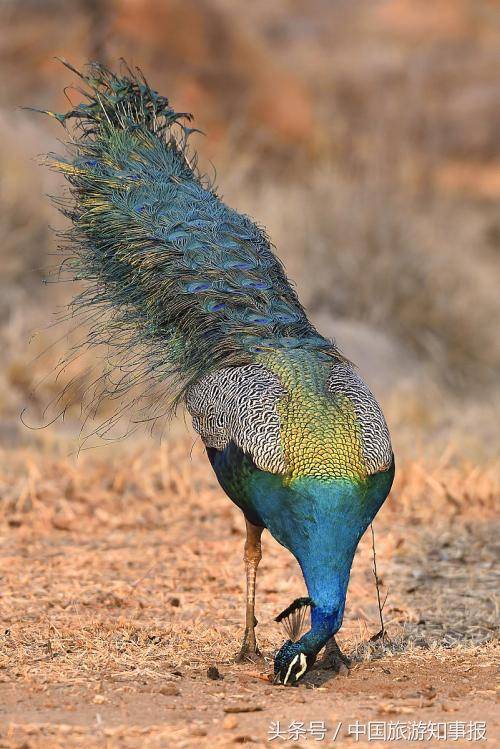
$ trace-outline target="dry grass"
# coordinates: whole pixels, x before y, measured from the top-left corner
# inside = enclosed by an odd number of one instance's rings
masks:
[[[161,446],[118,446],[101,455],[92,451],[75,461],[60,454],[61,444],[40,443],[37,449],[3,450],[0,455],[1,508],[0,689],[14,690],[22,703],[10,705],[6,719],[19,725],[19,709],[26,699],[24,728],[11,729],[31,746],[74,746],[89,738],[96,712],[107,710],[103,729],[110,746],[162,746],[160,736],[179,729],[178,745],[190,746],[189,732],[198,728],[209,743],[222,728],[222,706],[233,703],[239,694],[257,702],[267,694],[265,684],[252,676],[256,667],[235,667],[232,660],[238,647],[243,614],[243,517],[220,492],[199,445],[188,456],[192,442],[183,439]],[[498,613],[498,570],[494,567],[497,533],[492,524],[499,487],[497,467],[474,469],[444,458],[436,464],[412,462],[400,466],[395,490],[376,522],[378,558],[390,644],[369,642],[379,625],[371,563],[370,538],[363,539],[355,561],[341,643],[359,668],[373,669],[378,662],[393,670],[414,663],[417,673],[426,673],[425,663],[491,663]],[[258,637],[268,665],[283,638],[272,617],[303,591],[303,581],[294,559],[267,536],[258,584]],[[206,669],[214,663],[225,676],[224,689],[206,679]],[[320,672],[313,672],[308,683],[319,690],[339,686],[325,681]],[[140,711],[141,699],[160,710],[161,720]],[[173,713],[160,706],[174,698],[177,708]],[[207,708],[199,690],[214,694]],[[256,733],[264,738],[262,720]],[[125,699],[128,715],[119,706]]]

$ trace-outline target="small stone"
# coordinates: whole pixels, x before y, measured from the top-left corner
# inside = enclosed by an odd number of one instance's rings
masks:
[[[223,707],[224,713],[241,713],[256,712],[264,710],[263,706],[260,705],[242,704],[240,705],[228,705]]]
[[[170,605],[174,607],[180,607],[180,599],[177,597],[172,597],[170,600]]]
[[[52,518],[52,526],[57,530],[68,531],[72,530],[72,522],[73,518],[62,515],[57,515]]]
[[[227,730],[230,730],[235,729],[238,725],[238,721],[235,715],[229,715],[224,719],[223,723],[223,727]]]
[[[168,696],[179,696],[180,692],[175,684],[169,683],[170,684],[165,684],[159,687],[158,692],[163,695]]]
[[[207,677],[212,680],[220,680],[224,678],[220,673],[217,667],[215,666],[210,666],[207,671]]]

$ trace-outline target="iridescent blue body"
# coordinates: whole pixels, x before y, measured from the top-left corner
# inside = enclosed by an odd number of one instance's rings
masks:
[[[314,604],[311,613],[311,629],[299,640],[303,652],[316,655],[341,626],[352,561],[359,541],[385,500],[392,485],[394,474],[394,461],[387,470],[368,477],[360,482],[344,479],[319,480],[313,477],[298,478],[287,484],[281,476],[259,470],[247,456],[233,444],[221,451],[208,449],[209,458],[222,488],[244,513],[251,523],[267,528],[276,540],[292,553],[300,565],[309,594]]]

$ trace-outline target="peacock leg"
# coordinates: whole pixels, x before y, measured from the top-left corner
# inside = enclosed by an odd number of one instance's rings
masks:
[[[242,646],[236,661],[250,660],[260,655],[255,636],[255,627],[257,623],[254,612],[255,608],[255,588],[257,568],[262,556],[261,551],[261,537],[263,528],[252,524],[246,518],[246,538],[244,554],[244,558],[246,574],[246,619],[244,636]]]
[[[333,635],[326,645],[322,659],[318,663],[319,669],[332,670],[336,673],[344,674],[348,673],[351,664],[350,660],[341,650]]]

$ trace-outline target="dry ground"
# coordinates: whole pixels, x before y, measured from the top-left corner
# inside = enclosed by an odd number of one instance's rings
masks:
[[[397,485],[376,522],[377,551],[390,643],[369,643],[378,626],[369,534],[363,539],[354,567],[341,643],[354,660],[349,676],[314,670],[297,690],[273,686],[267,681],[273,654],[283,637],[272,618],[304,590],[301,576],[291,556],[266,535],[258,586],[258,635],[266,661],[235,666],[243,615],[243,518],[219,490],[199,447],[184,438],[170,445],[124,444],[72,458],[57,443],[40,442],[34,447],[0,451],[0,747],[12,749],[102,747],[107,749],[235,746],[246,742],[267,746],[270,722],[325,721],[331,735],[341,721],[337,742],[356,743],[345,735],[353,720],[487,721],[491,745],[499,730],[494,704],[496,650],[494,640],[497,619],[494,508],[499,489],[495,465],[478,470],[453,461],[449,452],[430,465],[418,460],[399,466]],[[220,680],[207,678],[210,665],[219,669]]]

